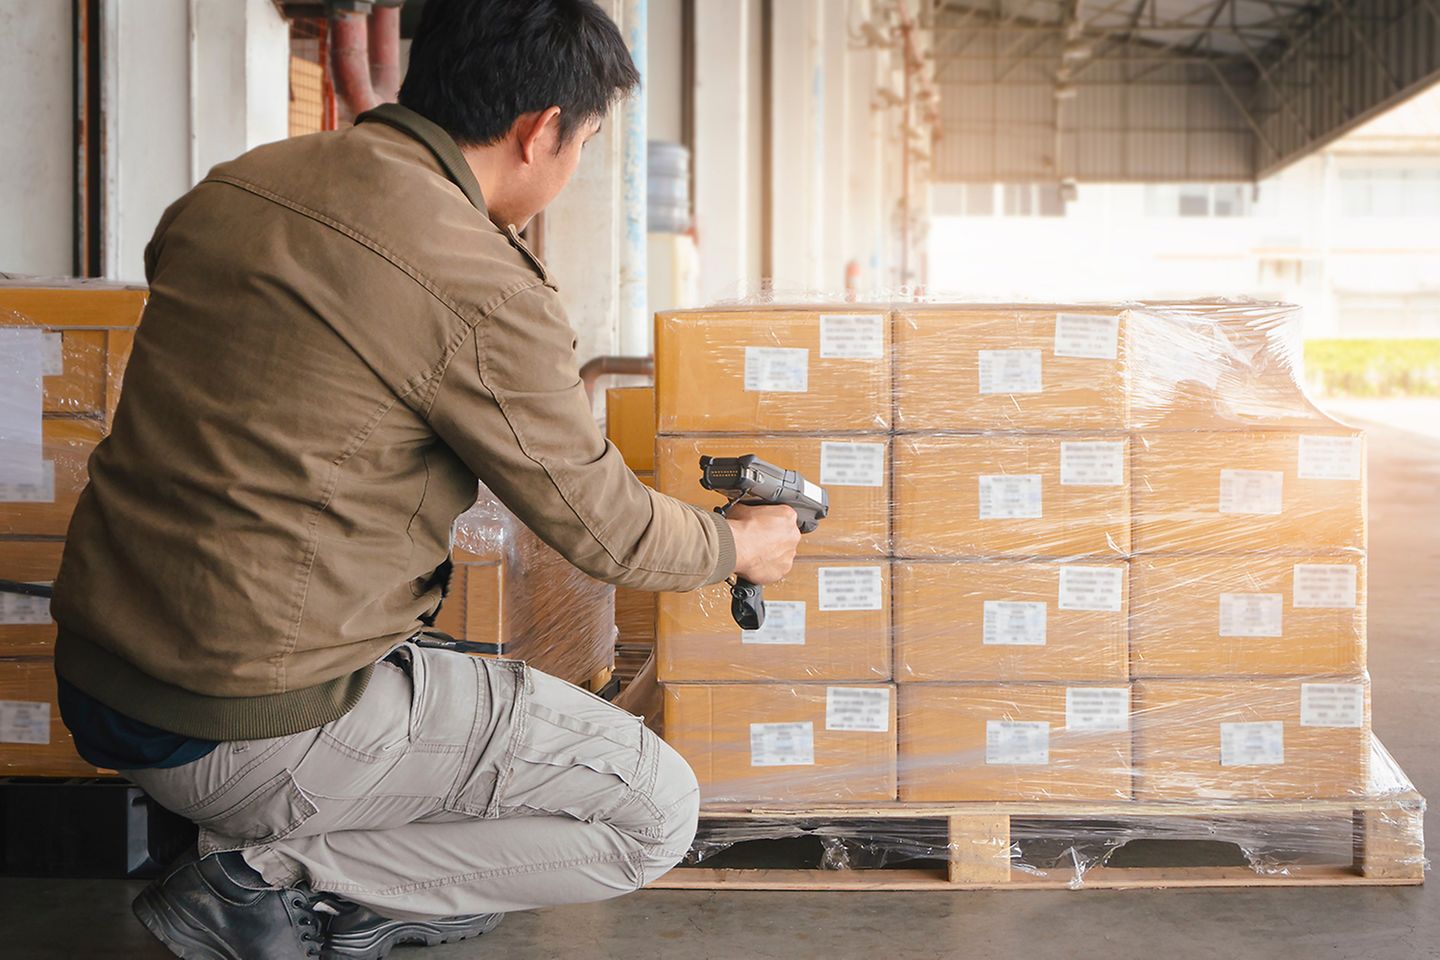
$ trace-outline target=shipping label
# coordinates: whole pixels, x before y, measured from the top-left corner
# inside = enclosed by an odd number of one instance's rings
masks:
[[[803,645],[806,641],[806,603],[802,601],[788,601],[766,600],[765,605],[765,619],[759,630],[741,630],[742,644]]]
[[[1043,516],[1042,493],[1042,475],[984,475],[979,478],[979,519],[1037,519]]]
[[[1060,470],[1061,485],[1106,486],[1122,486],[1125,481],[1125,443],[1121,441],[1063,441],[1061,445]]]
[[[50,612],[50,598],[4,592],[0,592],[0,624],[9,625],[45,625],[53,622]],[[50,582],[45,582],[41,585],[50,586]]]
[[[0,502],[18,502],[55,503],[55,465],[53,460],[44,460],[41,464],[41,479],[39,483],[9,482],[0,479]]]
[[[833,566],[818,568],[818,609],[823,612],[840,611],[862,611],[881,610],[883,606],[882,570],[880,566]]]
[[[986,724],[986,764],[1045,765],[1049,764],[1049,723],[1002,720],[989,720]]]
[[[42,372],[44,376],[62,376],[64,372],[63,347],[63,341],[61,333],[45,333],[43,338],[44,344],[44,352],[42,360]]]
[[[1222,469],[1220,480],[1219,512],[1223,514],[1278,515],[1282,512],[1283,473],[1276,471],[1263,471],[1232,469]]]
[[[1221,593],[1219,604],[1219,637],[1282,637],[1283,594]]]
[[[1084,610],[1118,612],[1122,609],[1125,568],[1066,565],[1060,568],[1059,576],[1058,607],[1063,610]]]
[[[979,394],[1034,394],[1042,392],[1042,350],[979,350]]]
[[[1365,690],[1362,684],[1320,683],[1302,683],[1300,720],[1302,727],[1321,727],[1360,728],[1364,726],[1365,706]]]
[[[884,316],[879,314],[822,314],[820,318],[820,357],[827,359],[881,359],[884,355]]]
[[[1220,724],[1221,744],[1221,766],[1283,765],[1284,761],[1284,724],[1280,721],[1265,722],[1237,722]]]
[[[884,733],[890,731],[890,688],[863,688],[829,687],[827,691],[826,712],[826,729],[833,731],[851,731]]]
[[[883,487],[886,465],[885,444],[862,442],[834,442],[826,441],[821,443],[820,483],[829,486]]]
[[[41,745],[50,744],[51,705],[45,702],[0,700],[0,742]]]
[[[745,347],[744,390],[751,392],[785,392],[802,393],[808,391],[808,364],[809,350],[802,348]]]
[[[1066,693],[1066,731],[1121,732],[1129,730],[1130,702],[1130,690],[1125,688],[1068,687]]]
[[[1097,359],[1117,359],[1119,316],[1106,316],[1060,313],[1056,318],[1053,353],[1058,357]]]
[[[1301,435],[1299,439],[1298,464],[1298,476],[1302,479],[1356,481],[1361,479],[1363,456],[1363,444],[1361,438],[1329,435]]]
[[[1046,644],[1047,603],[1041,602],[997,601],[986,600],[983,604],[983,620],[982,643],[986,645],[1013,645],[1038,646]]]
[[[1298,608],[1315,608],[1348,609],[1357,607],[1357,566],[1345,564],[1296,564],[1293,568],[1293,607]]]
[[[813,722],[806,721],[786,723],[751,723],[750,731],[751,767],[792,766],[806,766],[814,764],[814,739]]]

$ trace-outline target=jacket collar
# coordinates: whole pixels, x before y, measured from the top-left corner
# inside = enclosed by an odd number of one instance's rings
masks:
[[[385,103],[358,116],[355,122],[378,121],[399,130],[424,144],[434,155],[450,180],[456,184],[479,212],[488,217],[488,209],[479,184],[455,140],[438,125],[416,112],[397,103]]]

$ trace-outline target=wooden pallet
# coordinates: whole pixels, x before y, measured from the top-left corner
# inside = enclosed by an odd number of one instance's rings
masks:
[[[827,824],[829,834],[844,834],[844,824],[854,824],[857,838],[875,830],[874,821],[909,821],[917,830],[928,824],[948,840],[934,868],[826,870],[800,867],[756,868],[680,866],[650,885],[666,889],[849,890],[1090,889],[1263,886],[1404,885],[1424,883],[1423,797],[1409,792],[1353,801],[1274,801],[1191,803],[1065,803],[1049,802],[795,806],[708,806],[701,811],[701,824],[731,828],[743,837],[747,821],[761,834],[785,820]],[[1025,821],[1025,834],[1033,839],[1052,827],[1056,840],[1083,833],[1090,822],[1112,822],[1144,839],[1147,827],[1170,819],[1284,827],[1347,816],[1353,824],[1354,848],[1350,862],[1289,867],[1282,873],[1259,873],[1247,866],[1196,866],[1183,863],[1187,842],[1180,839],[1171,848],[1182,852],[1174,866],[1123,867],[1096,865],[1084,871],[1079,883],[1073,868],[1037,873],[1012,863],[1012,821]],[[1223,827],[1209,841],[1226,840]]]

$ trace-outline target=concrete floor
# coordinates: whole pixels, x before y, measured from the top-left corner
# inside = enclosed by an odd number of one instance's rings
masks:
[[[504,956],[505,960],[615,958],[631,960],[773,958],[938,958],[1164,960],[1423,960],[1440,957],[1440,883],[1439,878],[1423,888],[1337,888],[1219,891],[846,894],[645,892],[607,904],[517,914],[482,941],[394,954],[448,960]],[[1382,425],[1371,425],[1370,657],[1376,730],[1424,794],[1440,799],[1440,759],[1433,744],[1440,720],[1440,487],[1440,439]],[[122,958],[156,960],[169,956],[130,918],[129,901],[142,885],[122,882],[0,880],[0,956],[28,960]],[[1356,413],[1389,421],[1440,424],[1439,404],[1429,409],[1368,407]]]

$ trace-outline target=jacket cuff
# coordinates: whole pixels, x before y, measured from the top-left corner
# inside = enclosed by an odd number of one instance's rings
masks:
[[[728,521],[725,517],[713,511],[707,511],[707,515],[713,520],[717,534],[718,546],[718,554],[715,567],[710,576],[702,585],[706,586],[718,583],[727,579],[734,573],[736,562],[736,550],[733,533]]]

